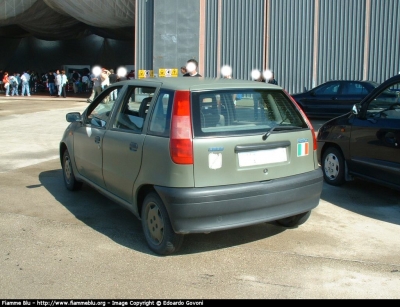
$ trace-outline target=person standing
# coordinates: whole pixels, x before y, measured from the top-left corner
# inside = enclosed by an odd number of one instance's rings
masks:
[[[127,77],[127,79],[135,79],[135,70],[132,69],[128,74]]]
[[[50,70],[48,73],[47,78],[47,82],[49,90],[50,96],[56,96],[56,92],[55,81],[56,78],[53,72],[53,71]]]
[[[59,70],[56,70],[55,80],[55,84],[57,92],[57,97],[60,97],[62,93],[61,79],[61,75]]]
[[[2,81],[0,83],[0,91],[5,91],[4,84]],[[0,80],[1,80],[3,79],[4,73],[2,69],[0,69]]]
[[[91,81],[93,82],[93,86],[91,95],[87,100],[88,103],[91,103],[102,91],[102,85],[101,76],[101,72],[98,74],[91,73]]]
[[[6,96],[10,96],[9,93],[10,87],[10,83],[8,75],[8,72],[4,72],[3,78],[2,80],[4,87],[6,93],[5,94]]]
[[[30,93],[30,87],[29,83],[30,79],[30,76],[25,70],[21,77],[22,84],[21,95],[24,96],[25,96],[25,93],[27,96],[31,96]]]
[[[9,76],[9,80],[11,89],[11,96],[18,96],[18,82],[17,75],[15,72],[14,75]]]
[[[38,76],[37,72],[33,71],[31,72],[27,72],[30,74],[30,78],[29,83],[30,93],[35,93],[37,92],[37,88]]]
[[[107,69],[103,68],[102,67],[101,78],[101,84],[102,90],[106,89],[110,84],[110,81],[109,76],[111,73]]]
[[[62,90],[61,93],[64,98],[66,98],[66,88],[68,80],[66,74],[65,75],[65,70],[62,70],[61,73],[61,86]]]
[[[186,77],[202,77],[197,71],[198,67],[198,63],[195,59],[191,59],[187,61],[186,66],[187,73],[182,76]]]
[[[17,82],[16,96],[17,96],[21,95],[22,91],[22,83],[21,76],[18,72],[16,75],[14,74],[16,78]]]
[[[85,93],[89,87],[89,84],[90,80],[87,74],[84,74],[82,77],[82,92]]]
[[[185,66],[182,66],[180,69],[181,72],[183,76],[186,74],[187,74],[187,70]]]
[[[271,76],[267,83],[271,84],[278,85],[278,83],[276,79],[274,77],[274,73],[275,72],[271,71]]]
[[[73,70],[72,77],[73,86],[73,90],[75,94],[79,92],[80,75],[77,71]]]
[[[118,76],[114,71],[113,69],[110,69],[109,82],[110,86],[118,81]],[[111,92],[110,97],[111,100],[114,101],[117,99],[117,90],[115,90]]]

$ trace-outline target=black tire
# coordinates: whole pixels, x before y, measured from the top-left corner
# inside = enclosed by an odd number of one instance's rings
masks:
[[[276,221],[279,225],[290,228],[296,227],[306,222],[310,216],[311,215],[311,211],[307,211],[307,212],[296,215],[278,220]]]
[[[80,189],[82,186],[82,182],[77,181],[74,174],[71,159],[68,150],[65,150],[63,156],[63,161],[62,165],[64,182],[67,189],[71,191],[75,191]]]
[[[141,215],[141,221],[144,234],[147,242],[151,250],[160,255],[168,255],[178,251],[180,248],[183,242],[184,235],[175,233],[172,227],[168,213],[162,200],[155,192],[151,192],[145,197],[142,208]]]
[[[343,156],[341,152],[337,148],[333,147],[329,147],[324,151],[321,163],[321,165],[325,182],[331,185],[339,186],[345,183],[345,164]]]

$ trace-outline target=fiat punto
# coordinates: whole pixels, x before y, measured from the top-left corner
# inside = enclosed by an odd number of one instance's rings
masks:
[[[83,183],[91,186],[119,204],[129,209],[141,222],[145,238],[151,250],[159,255],[167,255],[178,251],[185,235],[193,233],[206,233],[230,229],[268,222],[273,222],[285,227],[293,228],[305,222],[319,202],[323,183],[322,171],[317,160],[317,146],[314,129],[294,100],[279,86],[245,80],[194,78],[153,78],[122,81],[114,84],[103,91],[87,108],[83,113],[73,112],[66,115],[69,124],[60,143],[59,153],[66,188],[72,191],[79,189]]]

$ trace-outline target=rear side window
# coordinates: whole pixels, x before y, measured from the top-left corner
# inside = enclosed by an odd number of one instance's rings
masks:
[[[246,134],[264,132],[272,128],[276,131],[288,129],[300,129],[308,127],[300,113],[292,102],[283,91],[279,90],[247,90],[223,91],[192,92],[192,107],[194,131],[196,136],[221,135]]]
[[[169,90],[161,90],[158,96],[153,109],[150,120],[149,129],[148,133],[152,135],[162,136],[169,137],[170,127],[171,113],[174,95],[174,92]]]
[[[344,87],[342,91],[342,94],[347,95],[364,95],[368,94],[368,90],[362,84],[355,82],[349,82],[345,84],[344,83]]]

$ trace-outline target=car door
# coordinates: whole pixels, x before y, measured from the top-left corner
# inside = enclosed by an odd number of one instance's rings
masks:
[[[103,138],[107,131],[107,125],[108,125],[115,101],[111,100],[109,94],[112,89],[110,88],[101,93],[89,107],[84,117],[84,121],[81,127],[75,130],[74,135],[74,150],[75,160],[78,172],[83,176],[97,185],[104,188],[105,186],[103,178]]]
[[[127,88],[123,97],[119,108],[115,114],[112,125],[103,140],[103,174],[106,187],[108,191],[129,202],[132,202],[132,190],[141,166],[143,146],[145,136],[143,129],[147,114],[146,109],[149,107],[148,98],[152,98],[156,88],[151,87],[135,86],[132,85]]]
[[[340,81],[330,81],[318,87],[311,91],[309,95],[303,99],[303,103],[305,111],[309,116],[316,116],[329,117],[337,114],[337,102],[339,93],[340,85]]]
[[[336,114],[341,115],[351,111],[354,104],[358,103],[370,92],[366,86],[362,83],[357,81],[346,81],[342,82],[336,102]]]
[[[383,182],[390,182],[400,186],[400,104],[400,91],[392,91],[392,89],[400,89],[400,83],[391,86],[370,100],[363,108],[367,108],[366,117],[354,118],[351,136],[350,147],[351,161],[349,162],[351,171]]]

